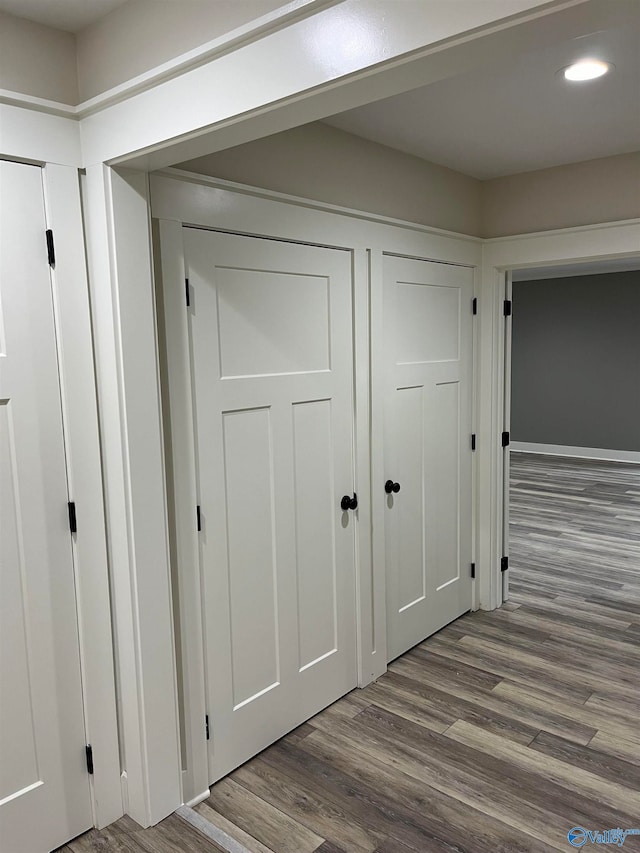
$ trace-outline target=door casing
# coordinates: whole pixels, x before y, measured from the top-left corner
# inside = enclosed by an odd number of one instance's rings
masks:
[[[511,298],[511,270],[612,259],[637,258],[640,253],[640,219],[631,220],[490,239],[483,241],[482,277],[480,286],[479,373],[476,382],[479,439],[485,436],[490,440],[479,456],[478,494],[484,497],[478,505],[478,529],[483,531],[477,555],[481,566],[486,568],[480,581],[485,587],[482,609],[495,609],[508,599],[508,570],[504,573],[500,570],[501,558],[508,555],[508,524],[509,502],[508,490],[509,458],[501,442],[502,432],[509,429],[511,342],[511,319],[503,315],[504,298]]]
[[[76,166],[28,160],[28,166],[42,170],[46,224],[53,232],[56,258],[51,273],[60,380],[69,498],[77,504],[78,532],[72,543],[79,631],[86,741],[92,745],[95,772],[90,779],[93,820],[95,826],[104,827],[124,814],[116,701],[110,589],[107,556],[104,503],[91,319],[78,170]],[[46,241],[43,233],[42,249],[46,256]]]

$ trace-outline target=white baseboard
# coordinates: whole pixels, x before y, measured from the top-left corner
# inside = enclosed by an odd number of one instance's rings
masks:
[[[640,464],[640,451],[630,451],[554,445],[512,441],[510,447],[511,451],[530,453],[611,461],[633,463]]]
[[[209,797],[211,793],[209,787],[206,790],[196,796],[192,799],[188,801],[185,805],[193,809],[197,805],[205,800]]]
[[[121,788],[122,794],[123,808],[124,814],[128,814],[129,807],[128,786],[128,777],[126,771],[121,771]]]

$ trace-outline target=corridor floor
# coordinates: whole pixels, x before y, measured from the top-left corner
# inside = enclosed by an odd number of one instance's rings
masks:
[[[211,796],[194,811],[220,833],[214,843],[177,814],[146,832],[126,818],[104,831],[88,833],[65,847],[65,853],[109,851],[162,853],[231,850],[235,853],[481,853],[571,850],[566,834],[575,826],[594,831],[640,828],[640,466],[513,453],[511,495],[510,599],[499,611],[468,614],[398,659],[376,683],[348,695],[212,787]],[[623,850],[640,850],[640,835],[627,837]]]

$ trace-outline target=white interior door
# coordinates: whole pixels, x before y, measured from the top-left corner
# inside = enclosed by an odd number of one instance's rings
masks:
[[[376,485],[391,492],[386,496],[385,545],[386,549],[388,660],[392,660],[471,608],[471,442],[473,269],[391,256],[384,256],[385,436],[385,482]]]
[[[189,284],[198,489],[201,509],[200,549],[203,584],[208,707],[211,730],[209,767],[213,782],[356,685],[355,588],[354,572],[355,510],[341,510],[341,499],[354,491],[351,258],[348,252],[187,228],[183,229]]]
[[[0,161],[0,849],[9,853],[46,853],[93,825],[86,763],[79,649],[62,420],[51,282],[47,261],[42,176],[39,167]]]

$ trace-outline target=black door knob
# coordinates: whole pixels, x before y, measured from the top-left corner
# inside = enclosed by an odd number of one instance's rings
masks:
[[[357,508],[358,504],[357,495],[354,493],[352,498],[348,495],[343,496],[341,500],[340,506],[343,511],[354,510]]]
[[[400,484],[396,482],[395,483],[391,480],[387,480],[385,483],[385,492],[388,494],[395,493],[397,494],[400,490]]]

